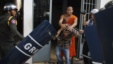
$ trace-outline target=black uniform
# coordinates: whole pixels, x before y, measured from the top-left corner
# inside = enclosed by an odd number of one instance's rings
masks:
[[[18,31],[16,26],[17,22],[17,20],[12,16],[8,14],[4,14],[4,15],[0,17],[0,52],[1,58],[12,48],[15,46],[12,44],[16,43],[13,41],[15,41],[15,37],[19,39],[20,40],[24,39],[23,38],[23,37]],[[10,17],[10,21],[9,19]]]

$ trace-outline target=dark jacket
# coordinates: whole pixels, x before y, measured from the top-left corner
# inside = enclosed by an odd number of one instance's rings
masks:
[[[24,39],[23,38],[23,37],[18,31],[16,25],[17,25],[17,21],[14,17],[10,17],[12,16],[8,14],[4,14],[4,15],[0,17],[0,43],[7,42],[14,42],[14,38],[15,36],[20,40]],[[9,17],[10,19],[8,22]]]

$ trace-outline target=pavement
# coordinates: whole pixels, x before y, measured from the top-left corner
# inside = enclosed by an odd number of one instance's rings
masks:
[[[57,60],[55,63],[55,61],[52,61],[48,62],[44,62],[32,63],[35,64],[57,64]],[[82,60],[73,60],[73,64],[84,64]]]
[[[32,63],[35,64],[57,64],[57,60],[55,52],[55,47],[54,45],[51,49],[51,54],[50,61],[48,62],[42,62]],[[75,56],[73,59],[73,64],[84,64],[82,59],[77,59]],[[64,57],[63,59],[65,60]]]

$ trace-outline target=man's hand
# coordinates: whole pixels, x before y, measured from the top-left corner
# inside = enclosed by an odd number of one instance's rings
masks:
[[[79,31],[82,35],[84,32],[84,30],[79,30]]]
[[[86,14],[82,14],[84,18],[85,17],[86,19]]]
[[[71,31],[72,31],[73,27],[72,26],[68,26],[68,30]]]
[[[62,24],[61,27],[63,29],[65,29],[67,26],[67,24]]]

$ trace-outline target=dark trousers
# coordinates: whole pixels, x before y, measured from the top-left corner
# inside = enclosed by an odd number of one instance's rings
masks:
[[[83,45],[83,54],[87,56],[88,56],[89,49],[86,41],[85,41]],[[92,60],[83,56],[83,58],[84,64],[92,64]]]
[[[9,51],[15,46],[12,44],[0,44],[0,60],[4,58],[4,57],[8,52]]]

